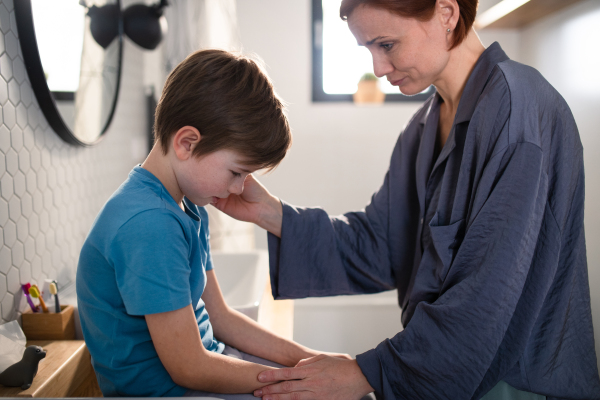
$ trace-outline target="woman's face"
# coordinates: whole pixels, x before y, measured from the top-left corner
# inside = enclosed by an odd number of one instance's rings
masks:
[[[437,10],[432,18],[428,21],[422,22],[412,18],[406,18],[390,12],[384,9],[367,6],[359,6],[348,16],[348,24],[359,45],[367,47],[372,54],[374,73],[379,77],[385,76],[392,85],[397,86],[404,95],[414,95],[426,89],[438,80],[449,60],[448,41],[451,34],[447,32]]]

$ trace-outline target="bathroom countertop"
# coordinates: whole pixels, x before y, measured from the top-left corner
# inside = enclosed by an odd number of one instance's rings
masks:
[[[27,346],[34,345],[41,346],[47,353],[46,357],[39,364],[37,373],[30,388],[24,391],[19,387],[6,387],[0,386],[0,397],[25,398],[41,398],[102,396],[91,365],[91,359],[85,343],[81,340],[37,340],[27,342]]]

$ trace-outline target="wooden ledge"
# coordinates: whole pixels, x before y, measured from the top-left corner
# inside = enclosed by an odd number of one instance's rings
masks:
[[[102,397],[91,363],[91,357],[84,341],[80,340],[57,340],[53,341],[43,340],[27,341],[27,346],[34,345],[41,346],[47,353],[45,358],[39,364],[38,371],[30,388],[26,390],[16,387],[4,387],[0,385],[0,397],[17,397],[21,398],[40,397],[45,398],[68,397]]]

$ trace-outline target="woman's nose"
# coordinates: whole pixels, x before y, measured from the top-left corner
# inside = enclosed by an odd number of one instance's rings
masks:
[[[392,64],[384,57],[377,55],[373,55],[373,66],[374,74],[379,78],[383,77],[392,72],[393,72],[394,68]]]

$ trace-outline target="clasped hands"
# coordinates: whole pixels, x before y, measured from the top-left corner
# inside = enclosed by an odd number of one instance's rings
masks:
[[[264,371],[259,374],[258,379],[261,383],[276,382],[255,391],[253,396],[260,397],[264,400],[312,400],[316,399],[339,400],[359,400],[365,395],[372,392],[373,388],[369,384],[355,360],[346,355],[329,356],[321,354],[310,358],[301,360],[295,367]]]

